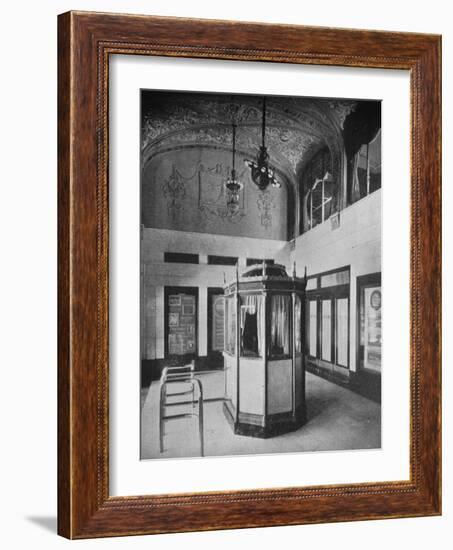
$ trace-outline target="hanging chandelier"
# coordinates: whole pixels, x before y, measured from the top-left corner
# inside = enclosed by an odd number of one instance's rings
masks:
[[[225,185],[227,192],[227,209],[231,214],[235,214],[239,210],[240,206],[240,192],[243,188],[243,184],[238,181],[235,166],[236,140],[236,125],[234,122],[232,125],[233,146],[232,149],[232,168],[230,176],[227,181]]]
[[[265,126],[266,110],[265,97],[263,97],[262,126],[262,145],[260,146],[256,161],[252,160],[245,160],[245,164],[251,169],[251,177],[253,181],[261,191],[266,190],[270,184],[271,185],[276,188],[280,188],[281,184],[275,176],[275,171],[269,163],[269,155],[265,143]]]

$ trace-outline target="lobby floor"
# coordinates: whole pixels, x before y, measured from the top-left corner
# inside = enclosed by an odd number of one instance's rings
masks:
[[[198,373],[203,385],[205,402],[204,411],[205,456],[213,456],[303,452],[381,448],[381,409],[380,405],[345,388],[310,373],[306,373],[307,422],[297,431],[267,439],[261,439],[234,434],[223,413],[224,376],[222,370],[208,373]],[[158,424],[159,398],[159,381],[154,381],[148,389],[142,391],[141,437],[141,459],[187,457],[199,456],[198,421],[196,417],[174,420],[166,423],[163,454],[159,450]],[[175,414],[186,411],[191,405],[171,407],[167,414]]]

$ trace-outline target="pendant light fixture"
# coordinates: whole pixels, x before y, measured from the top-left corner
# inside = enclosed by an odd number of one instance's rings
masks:
[[[281,184],[275,176],[275,171],[269,163],[269,155],[265,143],[266,104],[266,98],[263,96],[262,127],[262,145],[260,146],[256,161],[250,160],[245,160],[245,164],[251,169],[251,177],[253,181],[261,191],[266,190],[270,184],[271,185],[276,188],[280,188]]]
[[[234,214],[237,213],[240,207],[240,192],[243,188],[243,184],[238,181],[235,168],[236,139],[236,125],[233,121],[232,128],[233,143],[232,152],[232,167],[231,174],[226,183],[225,186],[227,190],[227,208],[230,214]]]

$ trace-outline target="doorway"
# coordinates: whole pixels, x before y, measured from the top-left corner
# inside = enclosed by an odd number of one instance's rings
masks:
[[[223,369],[223,363],[224,338],[225,330],[224,326],[225,306],[224,292],[222,288],[214,287],[208,289],[208,296],[207,305],[208,309],[207,322],[208,346],[208,365],[209,369]]]

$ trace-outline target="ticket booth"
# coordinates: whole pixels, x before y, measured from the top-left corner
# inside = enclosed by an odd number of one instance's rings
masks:
[[[236,278],[224,287],[225,304],[224,308],[225,330],[224,346],[225,390],[224,413],[236,434],[265,438],[295,430],[306,421],[305,392],[304,335],[303,327],[306,277],[297,278],[294,266],[293,276],[288,276],[284,265],[264,263],[248,267],[241,275],[236,271]]]

